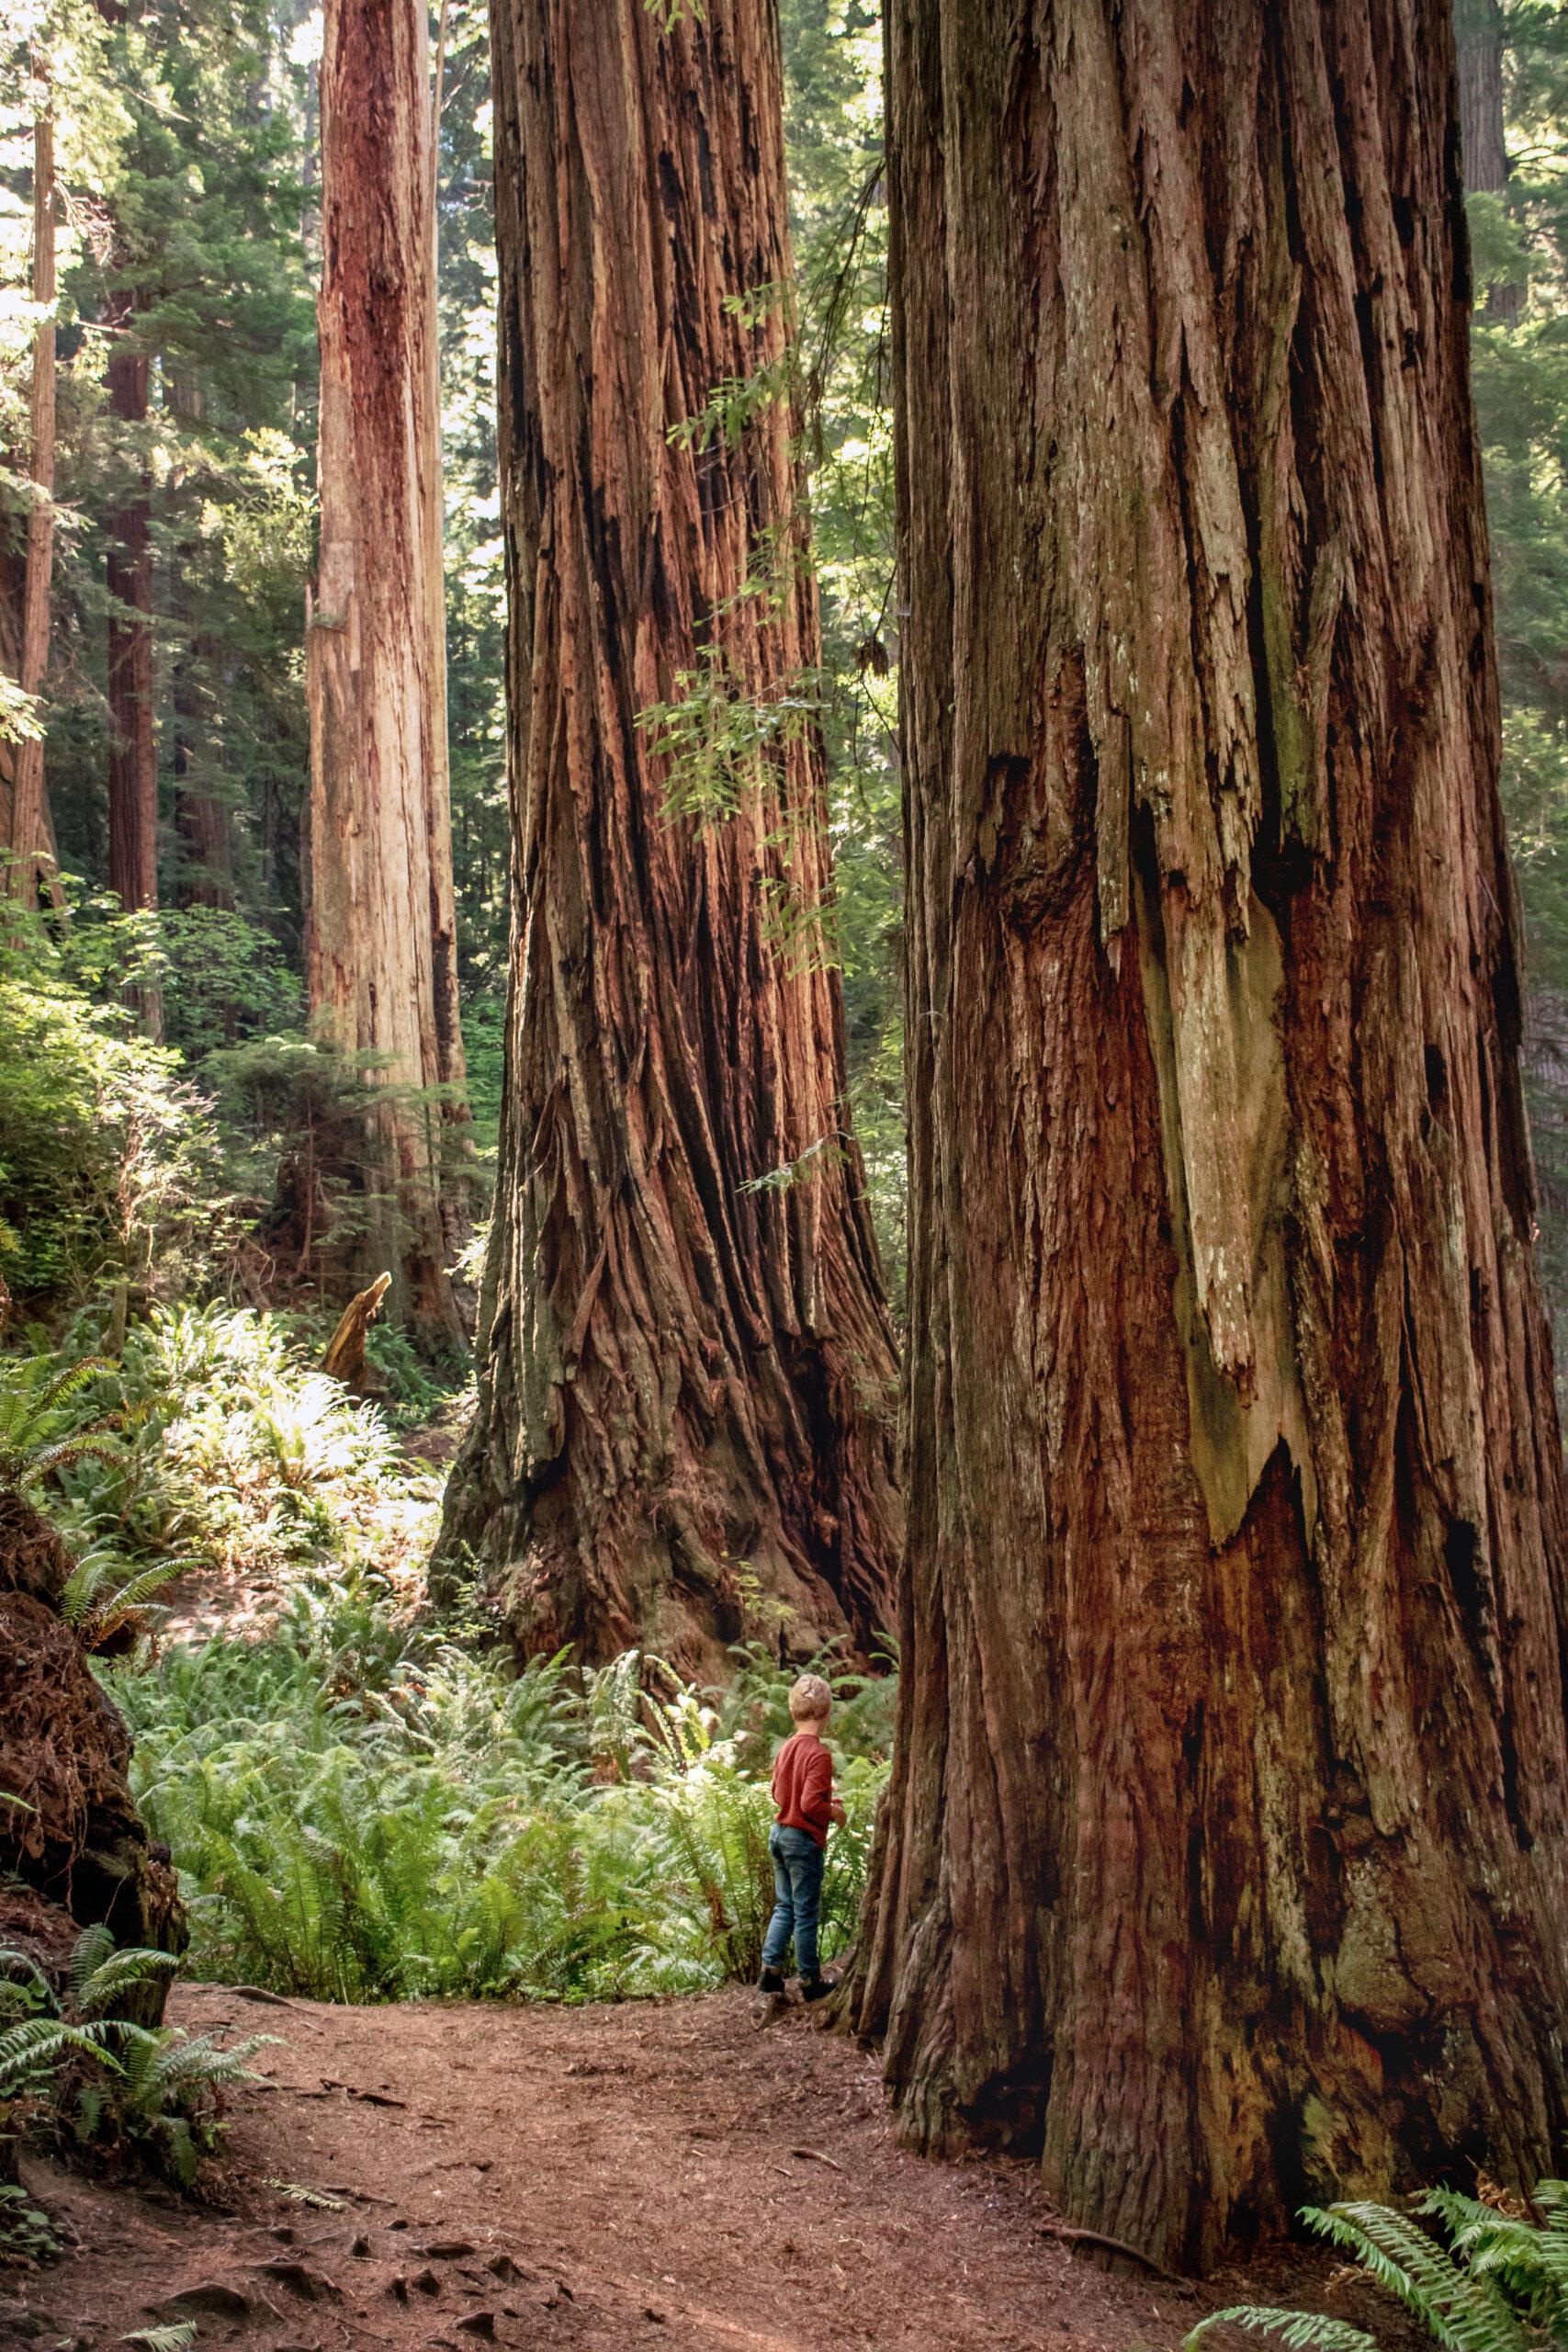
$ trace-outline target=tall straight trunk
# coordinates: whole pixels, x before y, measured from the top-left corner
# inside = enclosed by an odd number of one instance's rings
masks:
[[[28,521],[17,677],[24,693],[36,697],[41,691],[47,667],[53,554],[56,387],[53,115],[47,102],[40,109],[34,130],[32,300],[47,311],[35,329],[30,388],[28,474],[35,492]],[[52,829],[49,820],[42,739],[26,738],[7,749],[11,775],[6,844],[10,853],[9,888],[26,906],[37,906],[41,876],[57,906],[61,896],[53,856]]]
[[[213,787],[217,745],[214,740],[212,681],[223,659],[220,639],[200,625],[202,588],[197,563],[200,543],[188,540],[180,549],[170,585],[170,602],[180,637],[180,649],[174,664],[170,696],[173,723],[174,823],[180,848],[177,890],[179,904],[232,910],[234,901],[230,809]],[[165,374],[165,390],[171,412],[187,426],[200,424],[206,409],[200,386],[172,368]]]
[[[179,896],[181,905],[232,910],[235,902],[229,807],[209,787],[207,763],[211,752],[207,740],[206,691],[198,674],[200,665],[218,662],[221,651],[219,640],[198,632],[191,639],[191,661],[182,664],[173,682],[175,808],[175,823],[181,848]]]
[[[466,1181],[443,1172],[466,1118],[464,1056],[458,1019],[447,759],[437,335],[428,43],[423,0],[328,0],[320,81],[322,130],[322,280],[318,308],[321,360],[319,462],[321,547],[307,647],[312,765],[305,865],[308,987],[312,1015],[348,1054],[374,1057],[384,1091],[365,1139],[365,1272],[391,1272],[394,1306],[431,1343],[464,1344],[464,1332],[447,1269],[463,1230]]]
[[[1455,0],[1454,9],[1461,151],[1466,188],[1499,194],[1508,185],[1512,167],[1506,152],[1503,67],[1506,37],[1500,0]],[[1511,323],[1518,318],[1525,295],[1522,285],[1494,284],[1487,297],[1486,316]]]
[[[1500,0],[1455,0],[1454,13],[1461,149],[1466,187],[1474,190],[1501,191],[1511,174],[1506,145],[1503,81],[1504,28]]]
[[[856,1991],[858,2023],[881,2032],[905,2134],[930,2150],[978,2135],[1039,2152],[1061,2211],[1168,2259],[1208,2259],[1229,2233],[1281,2226],[1301,2198],[1459,2177],[1470,2157],[1520,2183],[1552,2162],[1565,2106],[1565,1506],[1549,1341],[1531,1257],[1532,1175],[1519,1083],[1515,907],[1497,791],[1499,722],[1480,469],[1469,391],[1467,265],[1447,0],[1235,0],[1185,14],[1137,0],[890,0],[890,130],[908,816],[911,1150],[908,1559],[898,1744]]]
[[[482,1306],[479,1415],[449,1488],[446,1528],[503,1574],[515,1636],[529,1649],[571,1640],[592,1657],[640,1642],[693,1663],[762,1628],[798,1650],[849,1626],[863,1643],[886,1621],[898,1527],[889,1407],[894,1358],[859,1158],[848,1128],[840,985],[819,956],[792,956],[769,927],[771,901],[817,910],[829,888],[821,746],[814,728],[783,729],[753,763],[730,820],[703,829],[667,813],[671,771],[647,712],[681,706],[692,673],[708,679],[707,727],[726,740],[795,694],[818,660],[818,628],[778,301],[762,296],[754,327],[735,298],[790,281],[777,25],[772,0],[714,0],[703,10],[650,11],[638,0],[496,0],[492,13],[502,376],[500,408],[510,605],[508,667],[515,891],[502,1165]],[[778,394],[709,439],[682,434],[716,385],[771,368]]]
[[[126,911],[156,910],[158,902],[158,777],[155,732],[150,473],[141,470],[124,502],[109,517],[106,577],[110,604],[107,626],[107,692],[110,729],[108,780],[108,882]],[[106,374],[111,414],[133,428],[145,423],[149,408],[149,359],[128,341],[112,348]],[[154,989],[136,991],[138,1009],[150,1035],[162,1034],[162,1006]],[[118,306],[110,322],[122,337],[134,334],[135,307],[125,301]]]

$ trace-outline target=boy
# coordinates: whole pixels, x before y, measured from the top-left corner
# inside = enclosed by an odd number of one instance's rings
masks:
[[[795,1682],[789,1696],[789,1711],[797,1729],[780,1749],[773,1771],[773,1792],[778,1817],[769,1838],[775,1875],[775,1905],[763,1945],[759,1989],[769,1995],[782,1995],[785,1986],[781,1966],[793,1933],[802,1996],[808,2003],[821,1998],[833,1989],[818,1973],[818,1922],[829,1824],[844,1822],[844,1808],[832,1793],[832,1760],[821,1736],[832,1705],[829,1688],[823,1677],[807,1672]]]

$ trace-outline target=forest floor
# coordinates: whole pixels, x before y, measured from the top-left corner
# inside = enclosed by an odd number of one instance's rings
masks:
[[[375,2008],[257,2002],[227,1988],[188,1984],[175,1991],[170,2014],[188,2029],[269,2030],[282,2038],[254,2061],[276,2086],[236,2100],[224,2161],[203,2204],[30,2164],[28,2186],[77,2241],[62,2260],[37,2275],[0,2277],[0,2346],[108,2347],[141,2328],[196,2319],[198,2348],[232,2344],[248,2352],[337,2352],[344,2346],[453,2352],[480,2341],[552,2352],[649,2352],[663,2342],[691,2352],[836,2352],[836,2346],[921,2347],[923,2352],[1167,2352],[1214,2302],[1235,2299],[1239,2279],[1179,2288],[1055,2237],[1032,2166],[1012,2161],[931,2164],[894,2145],[874,2060],[796,2006],[760,2026],[756,1997],[740,1990],[665,2002],[586,2007],[407,2005]],[[1323,2276],[1325,2265],[1294,2255],[1246,2289],[1270,2300]]]

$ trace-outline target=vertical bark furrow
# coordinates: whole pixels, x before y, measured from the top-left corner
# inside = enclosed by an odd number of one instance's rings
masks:
[[[1440,0],[1234,0],[1196,14],[1100,0],[890,0],[890,152],[908,808],[911,1159],[910,1539],[899,1742],[857,1994],[859,2022],[880,2032],[908,2136],[939,2148],[975,2133],[1040,2150],[1063,2210],[1168,2257],[1208,2258],[1230,2231],[1278,2226],[1300,2199],[1449,2175],[1468,2156],[1528,2184],[1565,2121],[1563,1502],[1547,1335],[1530,1261],[1529,1145],[1519,1102],[1513,903],[1497,805],[1498,722],[1479,469],[1469,397],[1451,40]]]

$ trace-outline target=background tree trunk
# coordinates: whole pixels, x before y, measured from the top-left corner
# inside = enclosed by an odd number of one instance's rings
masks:
[[[53,552],[56,381],[54,305],[56,290],[54,208],[53,116],[46,102],[37,119],[34,134],[32,300],[50,311],[35,328],[29,403],[29,474],[36,494],[28,514],[19,645],[18,683],[28,695],[40,695],[47,669]],[[49,823],[42,740],[26,738],[8,747],[10,803],[5,840],[14,860],[9,876],[11,891],[28,907],[37,906],[40,876],[57,906],[62,896],[52,854],[52,830]]]
[[[1142,0],[891,0],[889,82],[908,803],[911,1155],[908,1576],[899,1742],[856,1996],[914,2144],[942,2150],[976,2134],[1037,2151],[1064,2212],[1170,2259],[1205,2260],[1226,2234],[1280,2226],[1303,2196],[1461,2177],[1468,2157],[1518,2183],[1551,2163],[1564,2120],[1564,1501],[1548,1337],[1531,1261],[1532,1174],[1520,1088],[1514,902],[1498,800],[1499,728],[1481,483],[1468,385],[1466,263],[1451,39],[1444,0],[1236,0],[1183,16]]]
[[[224,650],[219,638],[200,626],[199,610],[204,589],[198,566],[200,541],[189,540],[181,548],[171,583],[171,605],[181,639],[170,683],[173,722],[174,820],[180,853],[176,888],[179,904],[232,910],[234,904],[232,844],[230,808],[211,787],[217,763],[212,735],[212,679],[220,673]],[[165,394],[172,413],[186,424],[200,423],[206,407],[200,388],[175,368],[165,370]]]
[[[781,952],[767,927],[770,896],[818,910],[829,885],[820,742],[810,726],[776,737],[730,820],[701,830],[666,815],[669,771],[638,712],[677,702],[708,647],[714,726],[793,693],[819,653],[780,300],[790,279],[777,28],[772,0],[715,0],[703,11],[649,12],[640,0],[497,0],[493,14],[502,383],[500,401],[508,561],[515,921],[501,1172],[481,1317],[481,1387],[475,1431],[450,1483],[446,1529],[506,1572],[513,1628],[529,1649],[574,1639],[592,1657],[640,1641],[689,1663],[775,1623],[795,1650],[850,1625],[863,1644],[885,1622],[898,1529],[890,1405],[894,1354],[844,1091],[841,991],[821,957]],[[778,395],[699,447],[679,435],[719,383],[771,369]],[[725,304],[763,286],[755,326]],[[760,1182],[799,1162],[797,1182]]]
[[[428,44],[424,7],[414,0],[328,0],[321,72],[323,267],[321,295],[320,563],[307,639],[312,771],[305,851],[308,985],[311,1012],[349,1055],[375,1057],[387,1090],[367,1141],[365,1272],[393,1272],[393,1307],[432,1344],[466,1344],[447,1267],[467,1227],[467,1180],[443,1177],[450,1139],[465,1124],[449,824],[438,387]]]
[[[155,733],[150,474],[142,470],[126,502],[110,515],[106,582],[111,602],[107,625],[107,691],[110,728],[108,786],[108,885],[127,911],[156,910],[158,903],[158,778]],[[112,348],[107,374],[110,412],[120,423],[135,427],[144,424],[148,413],[149,364],[146,353],[126,343]],[[144,1025],[154,1038],[162,1033],[162,1006],[155,989],[138,989],[135,999]],[[122,337],[134,332],[134,308],[128,302],[120,304],[110,323]],[[142,464],[133,447],[127,447],[126,460],[134,469]]]
[[[1512,172],[1506,143],[1503,69],[1505,47],[1505,28],[1500,0],[1455,0],[1454,10],[1461,149],[1466,187],[1471,190],[1501,193],[1506,187]],[[1512,323],[1521,313],[1525,289],[1521,285],[1494,285],[1487,297],[1486,316]]]

